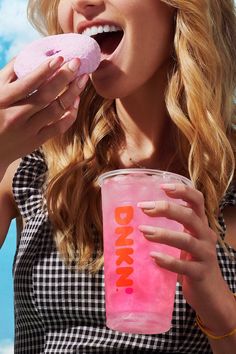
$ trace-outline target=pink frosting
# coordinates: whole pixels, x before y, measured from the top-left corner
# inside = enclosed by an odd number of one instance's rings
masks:
[[[15,61],[14,70],[18,78],[23,77],[35,69],[46,60],[59,56],[64,57],[65,62],[67,62],[74,58],[80,58],[81,62],[81,65],[76,76],[79,76],[85,73],[91,73],[96,70],[100,63],[101,59],[101,51],[97,42],[92,38],[88,36],[72,33],[56,35],[41,38],[29,44],[20,52]]]

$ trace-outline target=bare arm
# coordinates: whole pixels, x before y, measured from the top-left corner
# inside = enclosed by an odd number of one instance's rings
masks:
[[[2,245],[6,237],[11,221],[19,215],[18,212],[16,204],[15,204],[12,192],[12,182],[14,174],[19,164],[20,160],[17,160],[11,164],[6,171],[2,180],[0,183],[0,248]]]
[[[11,192],[11,184],[14,173],[16,163],[13,162],[35,150],[49,139],[57,135],[63,134],[75,121],[77,117],[79,102],[79,96],[85,87],[88,74],[77,79],[77,71],[80,65],[79,59],[73,59],[71,62],[62,64],[64,59],[61,57],[57,58],[49,59],[30,74],[19,80],[18,81],[13,69],[14,59],[0,71],[0,247],[4,241],[11,221],[17,214],[17,212]],[[60,99],[56,98],[60,95]]]
[[[224,217],[227,228],[226,236],[224,241],[236,250],[236,207],[227,207],[224,211]],[[235,334],[224,339],[218,340],[209,340],[212,349],[214,354],[235,354],[236,342],[236,332]],[[229,327],[226,332],[224,328],[221,329],[221,334],[228,332],[232,329],[236,328],[236,297],[234,300],[232,297],[232,305],[235,301],[235,310],[228,314],[230,319],[232,324],[230,329]],[[222,298],[222,308],[223,306],[223,300]]]

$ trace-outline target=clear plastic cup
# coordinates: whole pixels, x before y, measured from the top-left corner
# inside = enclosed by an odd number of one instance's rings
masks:
[[[170,199],[159,186],[164,183],[183,183],[191,186],[191,181],[180,175],[157,170],[143,169],[124,169],[107,172],[99,177],[99,184],[101,185],[103,222],[104,254],[105,293],[106,307],[106,323],[109,328],[123,332],[145,334],[154,334],[163,333],[171,329],[171,324],[177,278],[176,274],[157,266],[150,256],[151,251],[163,252],[175,257],[180,257],[180,250],[167,245],[159,244],[147,240],[137,228],[142,224],[160,227],[183,232],[183,226],[178,222],[162,217],[152,217],[145,215],[143,211],[137,207],[137,203],[143,201],[166,200],[185,205],[182,200]]]

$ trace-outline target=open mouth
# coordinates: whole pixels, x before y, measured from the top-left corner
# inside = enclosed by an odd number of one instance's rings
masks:
[[[119,31],[115,32],[107,32],[99,33],[91,37],[94,38],[96,40],[100,47],[103,55],[108,56],[112,54],[116,49],[119,45],[124,35],[124,32],[122,31]]]

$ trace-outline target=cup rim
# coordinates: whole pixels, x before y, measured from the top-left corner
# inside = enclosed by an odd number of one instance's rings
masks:
[[[155,169],[141,168],[127,168],[125,169],[118,169],[109,171],[102,174],[98,177],[98,183],[100,187],[101,187],[105,179],[116,176],[120,175],[135,174],[145,174],[156,175],[161,176],[167,179],[169,177],[173,177],[183,183],[190,186],[194,186],[191,180],[184,176],[174,173],[167,171],[159,170]]]

